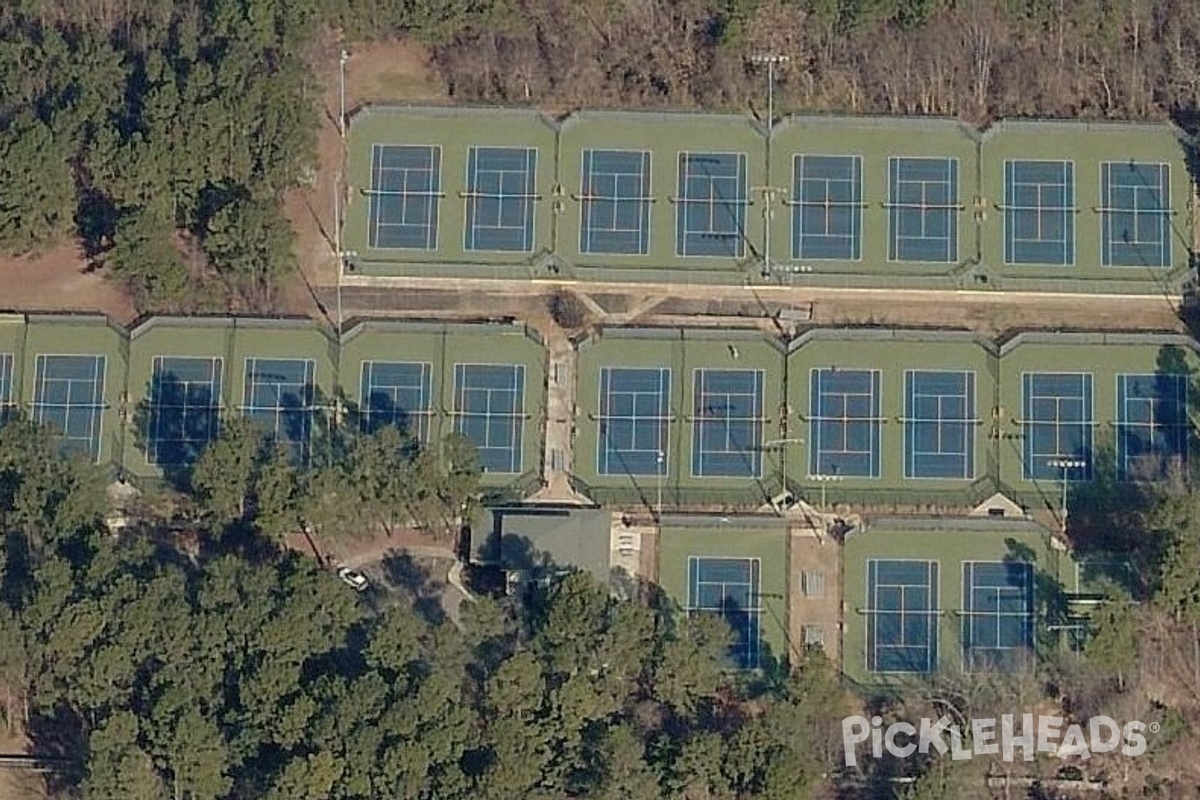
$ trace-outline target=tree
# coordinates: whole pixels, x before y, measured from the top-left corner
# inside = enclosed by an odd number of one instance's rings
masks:
[[[241,418],[232,418],[223,421],[219,435],[204,451],[198,460],[192,475],[191,484],[201,509],[215,525],[222,527],[245,518],[258,458],[262,448],[261,435],[249,422]]]
[[[175,230],[173,222],[150,209],[138,207],[123,211],[117,218],[112,247],[105,257],[105,263],[111,275],[125,284],[132,294],[139,310],[145,312],[177,311],[188,304],[190,277],[174,242]]]

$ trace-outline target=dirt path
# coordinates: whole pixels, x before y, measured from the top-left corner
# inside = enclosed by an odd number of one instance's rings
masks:
[[[0,769],[0,797],[4,800],[47,800],[48,795],[43,777],[39,774],[16,770]],[[29,741],[22,735],[9,736],[0,728],[0,755],[26,755],[29,751]]]
[[[0,258],[0,280],[5,288],[0,298],[0,311],[76,312],[101,313],[122,324],[130,323],[137,315],[132,303],[125,292],[97,272],[88,270],[86,259],[76,242],[68,242],[34,256],[18,258]]]

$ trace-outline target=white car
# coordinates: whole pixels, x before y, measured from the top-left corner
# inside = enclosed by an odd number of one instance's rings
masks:
[[[369,582],[366,576],[346,566],[342,566],[337,569],[337,576],[345,583],[356,591],[359,592],[365,591],[369,586]]]

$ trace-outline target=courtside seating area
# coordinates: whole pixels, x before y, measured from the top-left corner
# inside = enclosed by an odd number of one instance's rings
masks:
[[[362,282],[372,277],[495,278],[698,284],[994,290],[1124,294],[1175,292],[1186,277],[1193,247],[1191,140],[1169,125],[1004,120],[981,132],[942,118],[785,117],[770,128],[742,115],[581,111],[556,120],[532,110],[380,106],[361,109],[350,124],[344,177],[342,235],[347,279]]]

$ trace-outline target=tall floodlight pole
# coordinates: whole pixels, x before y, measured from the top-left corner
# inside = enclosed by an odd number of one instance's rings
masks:
[[[656,498],[656,522],[661,526],[662,506],[662,490],[665,455],[662,450],[658,450],[656,454],[656,487],[657,491]]]
[[[770,140],[773,133],[774,109],[774,85],[775,67],[790,61],[789,55],[771,53],[769,54],[757,54],[749,58],[751,62],[757,64],[766,64],[768,73],[768,140]]]
[[[768,83],[767,91],[768,109],[767,117],[768,129],[768,153],[773,139],[775,67],[790,61],[790,57],[782,54],[758,54],[750,57],[751,63],[767,65]],[[764,186],[764,230],[765,238],[763,254],[764,258],[762,277],[769,277],[774,274],[771,259],[771,219],[773,212],[772,206],[775,190]]]
[[[843,480],[845,476],[833,474],[812,474],[807,476],[808,481],[817,482],[820,484],[821,498],[821,509],[822,513],[826,513],[827,507],[827,501],[826,492],[827,484],[831,482],[839,482]]]
[[[769,450],[778,450],[780,453],[780,464],[782,487],[782,491],[786,499],[789,494],[787,475],[787,446],[793,444],[800,445],[804,445],[804,440],[800,438],[781,438],[765,441],[762,448]]]
[[[1087,461],[1079,459],[1055,459],[1047,462],[1047,466],[1061,470],[1062,475],[1061,482],[1061,498],[1060,515],[1061,531],[1064,537],[1067,533],[1068,513],[1068,493],[1069,471],[1074,470],[1084,470],[1088,466]]]
[[[339,63],[340,79],[340,89],[339,96],[340,100],[339,111],[339,132],[342,138],[345,138],[346,132],[346,65],[349,59],[349,53],[343,48],[340,53]]]
[[[334,195],[334,226],[335,248],[336,282],[336,300],[337,330],[340,339],[343,327],[342,275],[345,265],[345,256],[342,249],[341,234],[341,202],[340,198],[341,176],[340,170],[335,174]]]

